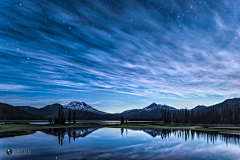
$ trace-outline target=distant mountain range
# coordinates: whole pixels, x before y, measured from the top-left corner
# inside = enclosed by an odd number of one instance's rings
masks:
[[[69,108],[72,114],[74,109],[76,113],[76,119],[81,120],[118,120],[120,115],[118,114],[111,114],[99,111],[86,104],[87,105],[72,105],[75,104],[82,104],[85,102],[72,103],[72,102],[67,105],[63,105],[63,111],[64,111],[66,119],[67,117],[69,112]],[[21,109],[26,112],[38,115],[45,118],[42,119],[48,119],[51,117],[53,120],[56,115],[57,118],[59,109],[62,105],[57,103],[54,104],[45,106],[46,107],[41,108],[37,108],[26,106],[16,106],[16,108]]]
[[[175,108],[167,105],[155,104],[157,103],[152,103],[152,104],[142,109],[137,109],[127,110],[123,112],[122,111],[123,116],[132,117],[137,117],[146,118],[153,117],[157,117],[161,116],[161,110],[164,109],[170,110],[173,111],[178,110]]]
[[[122,113],[119,113],[112,114],[97,110],[84,102],[73,101],[68,104],[63,105],[63,110],[67,119],[69,108],[72,114],[74,109],[76,113],[76,119],[81,120],[119,120],[121,114],[130,118],[138,117],[145,118],[157,117],[161,116],[161,110],[164,109],[170,110],[171,114],[179,109],[166,105],[163,105],[154,103],[142,109],[135,109],[123,111]],[[56,103],[51,105],[48,105],[42,108],[38,108],[27,106],[14,106],[4,103],[0,103],[0,120],[20,120],[27,119],[25,120],[37,119],[35,120],[42,119],[48,119],[51,117],[53,118],[58,115],[58,111],[61,104]],[[218,112],[222,111],[224,107],[228,107],[234,110],[236,106],[236,108],[240,107],[240,98],[236,98],[232,99],[228,99],[220,103],[210,106],[206,106],[200,105],[195,107],[191,110],[203,112],[208,109],[215,108]]]

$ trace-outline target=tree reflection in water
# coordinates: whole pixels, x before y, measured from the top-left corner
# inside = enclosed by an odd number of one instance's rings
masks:
[[[53,129],[47,129],[41,130],[42,132],[56,136],[58,136],[59,145],[63,145],[63,140],[66,134],[67,136],[68,134],[69,142],[70,144],[71,138],[73,138],[74,142],[76,138],[85,137],[89,134],[97,130],[99,128],[55,128]]]
[[[133,131],[135,130],[142,131],[152,136],[152,137],[156,137],[160,136],[163,140],[172,136],[179,138],[181,138],[186,141],[189,140],[200,139],[202,138],[207,141],[208,144],[210,142],[214,144],[214,142],[218,139],[219,139],[227,145],[228,145],[229,142],[232,142],[239,145],[240,134],[234,134],[218,132],[213,131],[209,132],[207,132],[196,130],[186,130],[162,129],[130,129]],[[127,129],[121,128],[121,134],[123,137],[124,129],[127,134]]]
[[[160,129],[130,129],[130,131],[142,131],[147,134],[153,137],[161,137],[162,139],[166,139],[171,137],[173,136],[177,138],[181,138],[186,141],[191,140],[199,139],[203,139],[207,141],[208,144],[210,142],[214,144],[216,140],[220,140],[228,145],[229,142],[234,143],[239,145],[239,143],[240,135],[234,134],[230,134],[218,132],[210,131],[212,132],[206,132],[195,130],[188,130]],[[59,145],[63,145],[63,142],[65,135],[68,135],[69,140],[68,140],[70,144],[72,138],[75,141],[76,138],[81,138],[85,137],[95,131],[99,129],[100,128],[55,128],[53,129],[49,129],[41,130],[42,132],[56,136],[58,136]],[[128,136],[128,129],[124,128],[121,128],[120,131],[122,137],[124,136],[124,132],[125,132],[125,136]]]

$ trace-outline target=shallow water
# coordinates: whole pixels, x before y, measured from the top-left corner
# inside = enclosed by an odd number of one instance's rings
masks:
[[[18,160],[31,160],[56,159],[60,160],[83,159],[151,159],[232,159],[240,159],[240,148],[239,141],[240,137],[236,135],[229,135],[219,134],[215,132],[197,132],[189,130],[179,130],[141,129],[137,130],[127,129],[105,128],[65,128],[61,129],[49,129],[36,131],[34,134],[0,139],[0,159]],[[14,152],[10,155],[6,155],[6,149],[12,149]],[[25,153],[21,151],[21,149],[25,149]]]

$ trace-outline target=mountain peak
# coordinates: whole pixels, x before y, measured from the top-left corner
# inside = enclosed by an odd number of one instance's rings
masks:
[[[105,114],[107,113],[98,110],[88,105],[84,102],[73,101],[68,104],[62,106],[65,108],[74,110],[78,110],[90,112],[98,114]]]
[[[153,102],[151,105],[156,105],[158,104]]]
[[[72,102],[68,103],[72,105],[81,104],[83,102],[73,101]]]
[[[161,109],[159,108],[164,109],[170,109],[168,110],[176,109],[167,105],[163,105],[155,103],[152,103],[152,104],[142,109],[149,111],[156,109]]]

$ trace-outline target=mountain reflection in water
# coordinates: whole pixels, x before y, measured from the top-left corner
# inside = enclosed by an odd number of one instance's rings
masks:
[[[30,160],[55,159],[66,160],[89,159],[103,159],[105,160],[112,159],[116,160],[129,159],[133,160],[138,159],[149,159],[153,160],[166,159],[217,159],[239,159],[240,155],[240,151],[239,142],[240,136],[232,134],[225,134],[217,132],[206,132],[194,130],[154,129],[137,129],[115,128],[56,128],[54,129],[48,129],[37,131],[33,134],[13,137],[3,138],[0,139],[0,159],[19,160]],[[31,149],[31,154],[18,154],[14,153],[10,156],[6,154],[6,148],[15,149]]]
[[[228,133],[224,133],[212,131],[205,132],[207,131],[192,130],[168,129],[132,129],[130,130],[135,130],[142,131],[152,136],[153,138],[159,136],[163,139],[168,138],[172,137],[170,136],[175,136],[175,137],[184,139],[185,141],[190,140],[194,140],[195,138],[199,139],[200,138],[204,138],[209,144],[209,141],[214,144],[214,143],[218,138],[227,145],[228,145],[229,142],[234,142],[232,143],[240,145],[239,144],[240,135],[235,133],[235,134]],[[121,134],[123,137],[124,128],[121,128]],[[128,131],[127,129],[126,129],[125,128],[126,136]]]
[[[52,128],[41,130],[39,131],[45,132],[43,133],[50,134],[55,136],[59,136],[58,137],[59,144],[63,145],[63,140],[66,134],[67,136],[68,134],[69,142],[70,144],[71,138],[75,141],[76,138],[86,137],[87,135],[99,129],[100,128],[95,127],[93,128],[53,128],[52,130]]]
[[[133,129],[121,128],[120,131],[122,137],[127,136],[128,132],[128,130],[135,131],[142,131],[147,134],[154,138],[157,137],[161,137],[162,139],[166,139],[171,137],[175,137],[180,138],[186,141],[191,140],[199,139],[203,139],[209,143],[209,142],[214,144],[214,142],[218,139],[220,140],[227,145],[228,145],[229,141],[230,143],[239,144],[240,135],[238,134],[227,134],[211,131],[212,132],[207,132],[195,130],[184,130],[176,129],[178,130],[172,129]],[[46,134],[50,134],[58,137],[58,141],[60,145],[63,145],[63,140],[66,134],[67,136],[68,134],[69,144],[73,138],[74,142],[76,138],[83,138],[90,134],[99,129],[100,128],[94,127],[96,128],[59,128],[40,130]]]

